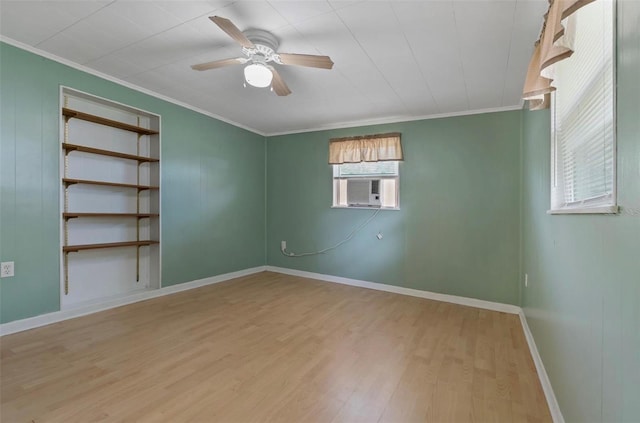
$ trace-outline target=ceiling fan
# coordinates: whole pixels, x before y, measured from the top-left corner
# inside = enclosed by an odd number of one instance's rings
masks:
[[[272,62],[281,65],[292,65],[328,69],[333,67],[333,61],[327,56],[281,53],[277,52],[278,42],[276,38],[267,31],[255,30],[240,31],[230,20],[215,15],[209,18],[233,39],[242,46],[242,52],[246,57],[231,58],[193,65],[192,69],[201,71],[233,65],[250,63],[244,68],[245,82],[256,87],[270,87],[279,96],[288,96],[291,91],[275,68],[268,63]]]

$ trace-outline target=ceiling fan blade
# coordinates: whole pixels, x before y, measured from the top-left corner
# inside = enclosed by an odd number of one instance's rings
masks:
[[[255,45],[242,33],[237,26],[236,26],[228,19],[217,16],[213,16],[208,18],[217,25],[232,38],[241,45],[246,48],[254,49]]]
[[[246,63],[249,60],[245,58],[228,58],[230,59],[225,59],[193,65],[190,67],[195,70],[201,71],[223,67],[233,65]]]
[[[334,64],[330,57],[325,56],[298,54],[278,53],[279,56],[283,64],[288,65],[293,65],[310,67],[327,69],[331,69]]]
[[[272,87],[275,93],[279,96],[286,96],[292,93],[291,91],[282,78],[278,72],[274,68],[270,68],[273,74]]]

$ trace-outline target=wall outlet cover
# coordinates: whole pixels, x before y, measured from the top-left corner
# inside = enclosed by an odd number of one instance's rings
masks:
[[[4,262],[0,263],[0,277],[4,278],[7,277],[13,277],[14,275],[14,263],[13,261],[11,262]]]

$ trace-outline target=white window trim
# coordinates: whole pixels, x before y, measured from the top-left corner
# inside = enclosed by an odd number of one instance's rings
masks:
[[[398,211],[402,209],[399,207],[375,207],[353,206],[333,206],[333,205],[329,208],[334,209],[353,209],[368,210],[372,210],[393,211]]]
[[[618,214],[619,210],[619,206],[615,205],[610,206],[603,206],[581,207],[576,207],[559,209],[549,210],[548,209],[547,214],[554,215],[579,214]]]
[[[555,131],[555,94],[551,93],[551,98],[550,115],[551,119],[550,132],[551,146],[550,157],[550,209],[546,211],[548,215],[585,214],[615,214],[619,213],[619,207],[617,204],[617,0],[611,0],[613,9],[612,14],[613,41],[612,82],[613,91],[612,95],[613,99],[613,128],[614,128],[612,140],[613,157],[612,168],[613,176],[611,198],[611,204],[603,204],[589,205],[589,201],[594,199],[585,200],[571,204],[553,208],[553,198],[557,175],[556,156],[557,137]],[[610,195],[604,195],[597,198],[599,198]]]

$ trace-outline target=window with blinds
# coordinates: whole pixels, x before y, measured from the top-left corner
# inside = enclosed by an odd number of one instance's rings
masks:
[[[552,163],[551,212],[580,213],[610,213],[616,211],[615,184],[615,59],[614,2],[609,0],[598,0],[576,11],[575,51],[571,57],[556,64],[554,68],[554,85],[557,89],[553,95],[552,110]]]

